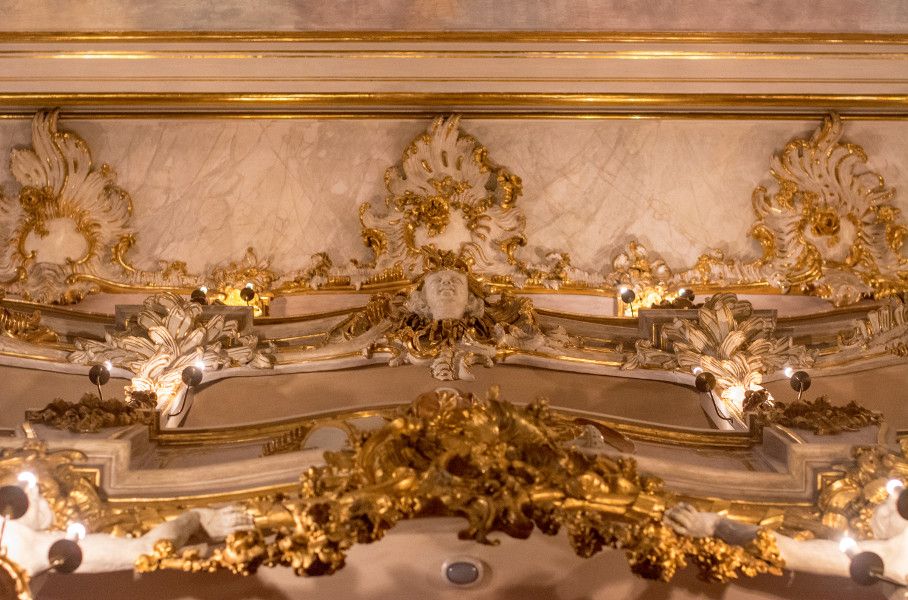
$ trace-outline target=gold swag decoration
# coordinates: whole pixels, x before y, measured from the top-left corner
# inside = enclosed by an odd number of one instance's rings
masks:
[[[196,549],[179,553],[170,540],[161,540],[150,555],[141,555],[135,566],[140,573],[169,568],[193,572],[225,570],[248,575],[262,566],[289,566],[299,575],[330,575],[344,566],[347,551],[356,543],[372,543],[402,520],[431,516],[461,516],[468,522],[458,537],[495,545],[489,535],[496,531],[524,540],[537,528],[551,536],[564,527],[575,553],[586,558],[607,547],[624,549],[632,570],[642,577],[666,581],[689,562],[695,564],[706,581],[726,581],[740,574],[780,573],[781,561],[770,536],[763,533],[750,548],[733,547],[715,538],[697,539],[680,536],[660,521],[667,501],[659,480],[638,474],[634,460],[586,453],[569,446],[584,430],[575,421],[556,416],[542,400],[521,408],[498,399],[496,387],[484,398],[445,392],[423,395],[382,428],[362,435],[347,451],[325,453],[326,464],[303,473],[297,498],[258,500],[252,509],[261,528],[230,535],[224,547],[203,558]]]

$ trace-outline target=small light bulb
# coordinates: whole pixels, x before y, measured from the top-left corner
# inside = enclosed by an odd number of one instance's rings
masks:
[[[25,483],[28,488],[32,489],[37,487],[37,478],[35,474],[29,471],[24,471],[19,473],[17,478],[19,482]]]
[[[252,282],[247,282],[245,286],[248,289],[254,289],[254,286]]]
[[[68,525],[66,532],[66,537],[71,540],[80,541],[85,538],[87,532],[85,527],[82,523],[74,522]]]
[[[109,371],[113,368],[112,362],[110,360],[106,360],[103,364],[105,368]]]
[[[200,370],[204,371],[205,369],[205,364],[203,360],[199,359],[194,362],[194,366]]]
[[[702,373],[703,373],[703,369],[701,367],[697,366],[695,366],[694,368],[693,366],[692,372],[694,375],[698,375]]]
[[[846,533],[839,541],[839,550],[844,553],[849,555],[854,552],[857,548],[857,542]]]
[[[207,286],[203,286],[205,285],[201,286],[200,285],[199,289],[203,294],[207,294],[208,293],[208,289]]]
[[[680,288],[678,292],[679,297],[680,296],[684,296],[686,293],[686,288]]]
[[[786,377],[791,378],[794,372],[793,368],[789,366],[788,366],[784,368],[784,373]]]
[[[893,496],[900,490],[904,488],[904,485],[901,480],[897,479],[892,479],[887,482],[886,487],[887,492],[889,496]]]
[[[734,386],[727,389],[725,394],[723,394],[737,406],[741,405],[745,399],[746,393],[745,389],[741,386]]]

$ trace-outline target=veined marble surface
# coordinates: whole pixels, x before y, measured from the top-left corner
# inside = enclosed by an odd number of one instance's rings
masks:
[[[56,0],[1,0],[2,30],[68,31],[195,30],[270,30],[291,31],[336,30],[504,30],[511,29],[580,31],[584,30],[727,31],[904,31],[908,20],[905,0],[870,0],[793,2],[785,0],[674,0],[670,2],[628,2],[620,0],[550,0],[543,2],[484,0],[347,0],[328,2],[316,0],[272,0],[263,3],[238,0],[165,0],[152,3],[136,0],[95,0],[73,3]]]
[[[314,252],[328,251],[336,265],[368,254],[361,241],[357,209],[362,202],[383,202],[385,168],[397,162],[406,146],[429,125],[429,120],[250,119],[184,120],[63,120],[60,127],[78,132],[88,143],[96,163],[108,162],[118,174],[118,183],[132,194],[138,242],[131,255],[137,264],[150,269],[158,259],[185,260],[192,271],[200,272],[215,264],[242,258],[247,247],[253,246],[261,257],[271,257],[276,270],[302,268]],[[769,157],[793,137],[809,137],[820,121],[760,120],[479,120],[464,120],[461,128],[487,146],[491,158],[522,177],[524,194],[517,202],[527,215],[528,256],[552,250],[568,251],[579,269],[608,272],[612,258],[630,238],[636,238],[676,270],[688,267],[708,248],[720,248],[731,254],[756,257],[759,245],[745,236],[754,220],[750,199],[755,185],[772,186]],[[895,204],[908,210],[908,121],[846,121],[844,138],[865,147],[871,169],[880,172],[897,192]],[[10,148],[30,143],[29,121],[0,121],[0,156],[8,156]],[[9,196],[14,188],[8,168],[1,169],[0,181]]]

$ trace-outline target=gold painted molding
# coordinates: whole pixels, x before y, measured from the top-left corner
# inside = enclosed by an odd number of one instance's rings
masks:
[[[576,110],[586,115],[600,110],[645,112],[649,110],[662,111],[670,110],[719,112],[741,110],[751,113],[762,111],[785,110],[788,114],[854,110],[877,113],[908,113],[908,94],[744,94],[718,93],[644,93],[638,94],[477,92],[455,93],[394,92],[258,93],[160,92],[155,93],[0,93],[0,108],[39,108],[50,106],[91,108],[134,107],[140,110],[150,107],[188,110],[240,109],[247,112],[250,108],[294,110],[316,109],[326,113],[328,109],[342,113],[354,109],[376,109],[383,107],[400,110],[405,107],[424,112],[429,108],[435,111],[460,111],[464,109],[497,109],[500,113],[506,106],[532,113],[530,107],[568,112]]]
[[[524,31],[397,31],[375,30],[344,31],[170,31],[0,31],[0,43],[115,43],[134,42],[157,43],[264,42],[384,42],[446,43],[455,42],[524,43],[680,43],[703,44],[823,44],[901,45],[908,44],[908,35],[900,33],[766,32],[743,32],[555,31],[528,30]]]

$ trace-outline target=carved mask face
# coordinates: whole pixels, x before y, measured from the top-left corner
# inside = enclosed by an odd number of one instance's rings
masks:
[[[450,319],[460,319],[464,317],[467,308],[469,297],[469,288],[466,274],[451,270],[439,270],[426,276],[423,286],[423,293],[433,320]]]

